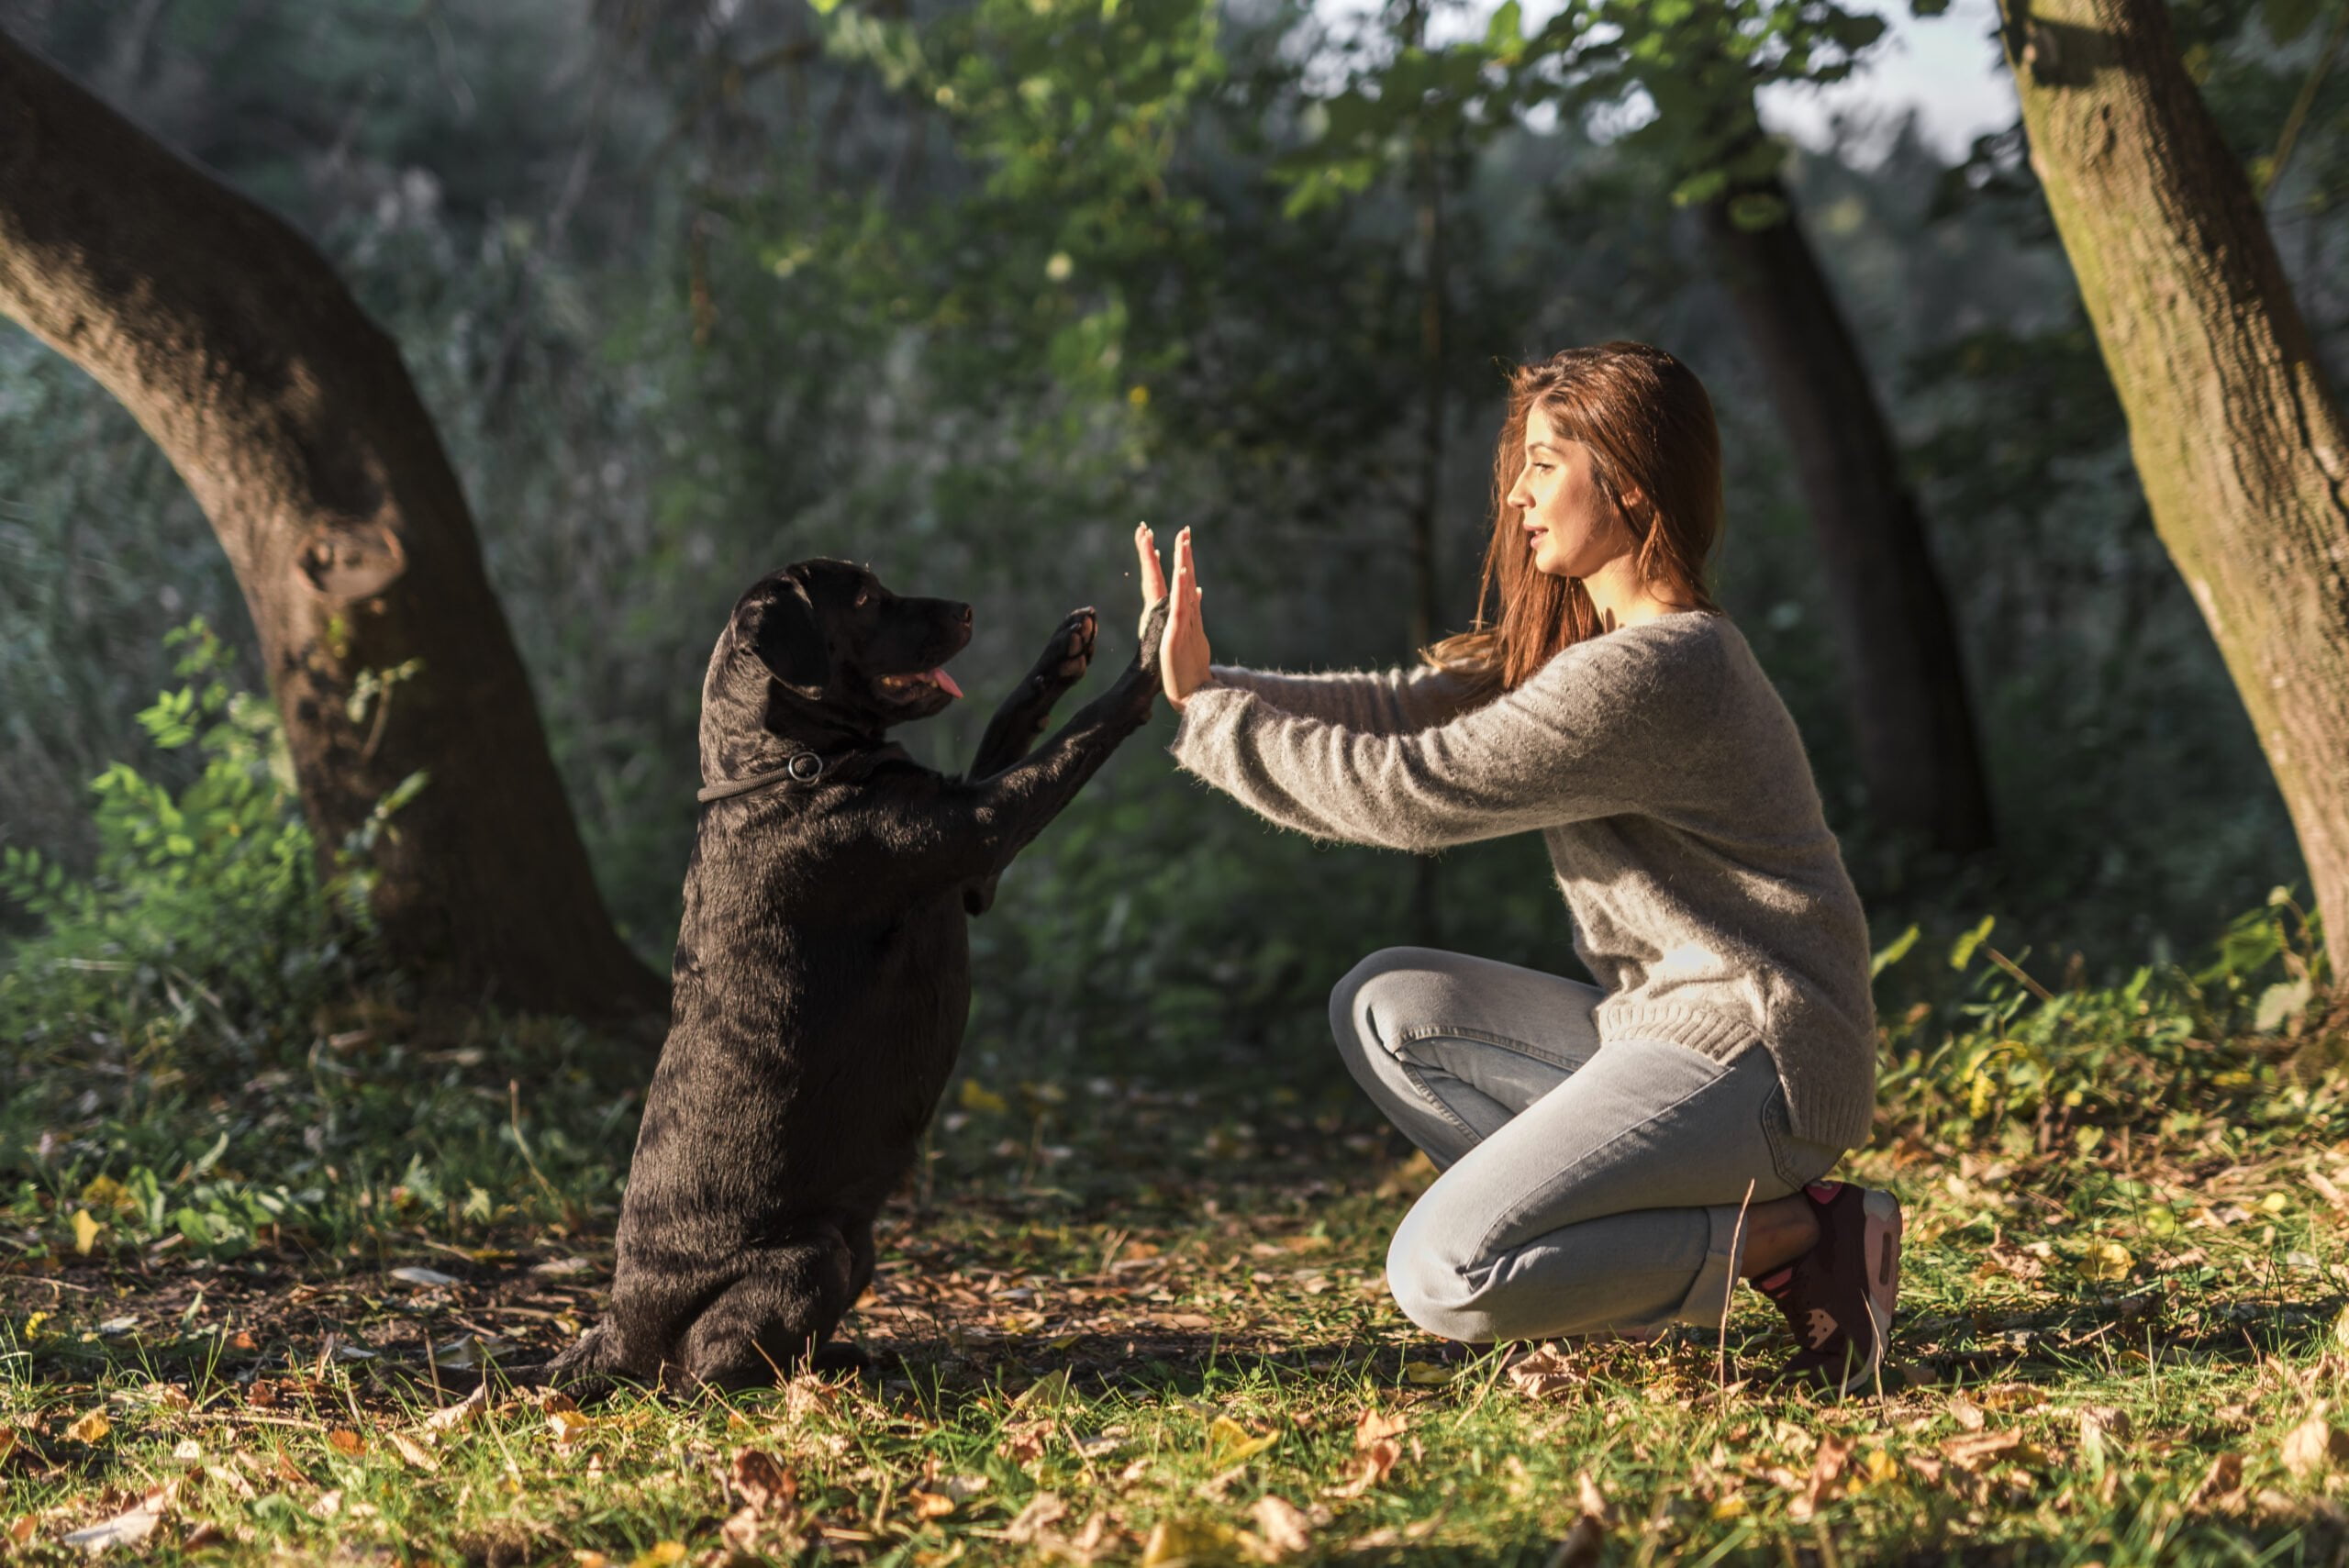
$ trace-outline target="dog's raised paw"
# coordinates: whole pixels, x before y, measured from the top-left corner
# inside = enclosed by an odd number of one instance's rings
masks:
[[[1059,680],[1072,684],[1085,674],[1093,654],[1097,629],[1097,617],[1095,610],[1089,607],[1072,612],[1054,633],[1044,662],[1055,664],[1054,673]]]

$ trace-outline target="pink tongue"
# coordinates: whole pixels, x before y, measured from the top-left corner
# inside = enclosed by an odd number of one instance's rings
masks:
[[[930,672],[930,678],[952,697],[962,698],[964,695],[952,679],[943,669],[940,668]]]

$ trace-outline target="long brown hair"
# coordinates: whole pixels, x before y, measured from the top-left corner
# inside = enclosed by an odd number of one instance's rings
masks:
[[[1496,449],[1492,498],[1494,523],[1474,627],[1422,651],[1425,662],[1465,674],[1491,694],[1515,689],[1560,651],[1605,629],[1581,580],[1549,575],[1534,565],[1522,531],[1522,514],[1507,501],[1526,462],[1523,447],[1529,415],[1538,406],[1560,435],[1587,446],[1599,491],[1619,510],[1637,543],[1636,568],[1655,595],[1681,608],[1721,614],[1704,580],[1708,561],[1720,535],[1723,508],[1720,440],[1711,402],[1697,375],[1667,352],[1642,343],[1620,340],[1561,351],[1510,372],[1507,417]]]

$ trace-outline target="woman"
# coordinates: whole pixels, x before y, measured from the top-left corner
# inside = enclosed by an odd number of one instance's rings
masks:
[[[1569,350],[1515,372],[1495,476],[1496,516],[1477,629],[1438,644],[1411,673],[1287,675],[1210,664],[1189,530],[1179,537],[1163,679],[1182,720],[1173,751],[1182,766],[1277,823],[1319,838],[1417,851],[1541,829],[1596,987],[1474,957],[1408,947],[1375,952],[1338,984],[1330,1003],[1338,1047],[1361,1087],[1442,1172],[1393,1236],[1386,1277],[1403,1312],[1431,1332],[1472,1343],[1722,1322],[1733,1277],[1749,1278],[1784,1310],[1799,1345],[1787,1371],[1848,1393],[1878,1375],[1897,1292],[1900,1213],[1891,1195],[1820,1179],[1870,1131],[1876,1052],[1866,928],[1788,713],[1700,576],[1721,524],[1720,442],[1709,397],[1694,374],[1669,354],[1638,343]],[[1137,530],[1146,602],[1166,591],[1153,539]]]

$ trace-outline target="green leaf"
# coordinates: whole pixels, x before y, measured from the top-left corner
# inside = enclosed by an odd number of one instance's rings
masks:
[[[1976,951],[1989,935],[1995,924],[1995,916],[1986,916],[1977,926],[1961,936],[1953,947],[1950,957],[1951,968],[1961,971],[1967,967]]]
[[[1920,937],[1920,927],[1912,923],[1903,933],[1873,956],[1871,965],[1872,979],[1904,957],[1915,947]]]

